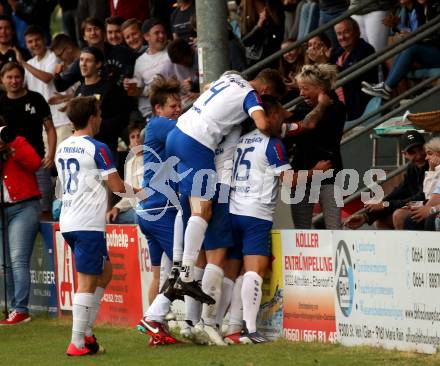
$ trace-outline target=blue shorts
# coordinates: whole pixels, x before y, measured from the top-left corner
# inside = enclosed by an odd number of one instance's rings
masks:
[[[217,179],[216,169],[214,162],[215,155],[213,151],[186,134],[176,127],[168,135],[166,143],[166,148],[167,156],[175,156],[179,158],[179,162],[177,166],[178,173],[184,176],[179,183],[179,192],[187,196],[202,197],[210,200],[214,196]]]
[[[76,272],[93,275],[98,275],[102,274],[105,262],[109,259],[106,243],[105,232],[97,231],[73,231],[61,233],[70,247],[74,254],[76,270]]]
[[[271,257],[271,231],[273,223],[270,221],[259,219],[254,217],[230,214],[232,226],[232,232],[234,240],[234,246],[228,253],[228,258],[233,259],[240,259],[244,256],[251,255],[257,255]]]
[[[207,250],[212,250],[222,248],[229,248],[233,247],[234,243],[232,232],[231,220],[229,210],[229,203],[220,203],[214,199],[212,209],[212,218],[209,223],[205,236],[202,249]],[[182,214],[185,230],[188,221],[191,215],[190,207],[188,197],[181,195],[180,199],[182,210]]]
[[[173,209],[167,209],[162,217],[155,221],[148,221],[138,215],[138,223],[142,232],[145,236],[147,240],[150,254],[150,258],[152,266],[160,266],[162,255],[165,252],[169,259],[172,261],[173,257],[173,245],[174,223],[177,212],[177,210],[172,208]],[[152,212],[148,212],[152,215],[157,213]],[[157,215],[160,211],[162,210],[158,210]]]

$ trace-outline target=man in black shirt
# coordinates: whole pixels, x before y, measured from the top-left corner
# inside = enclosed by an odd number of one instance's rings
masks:
[[[123,78],[129,78],[133,75],[133,70],[136,57],[134,53],[126,46],[113,46],[105,42],[105,29],[104,24],[97,19],[89,18],[82,23],[82,34],[88,46],[99,48],[104,54],[105,61],[103,70],[108,78],[118,85],[122,85]],[[57,91],[62,92],[77,82],[82,80],[82,78],[78,59],[73,62],[68,68],[60,73],[55,75],[54,82]]]
[[[13,22],[10,16],[6,15],[0,15],[0,71],[2,66],[8,62],[17,62],[16,53],[13,48],[15,46],[14,43],[15,30]],[[29,59],[29,54],[26,50],[20,49],[21,53],[25,59],[25,60]]]
[[[3,66],[0,73],[1,79],[6,91],[6,93],[0,97],[0,113],[6,121],[7,125],[12,127],[18,135],[23,136],[33,147],[42,159],[42,165],[40,169],[36,174],[40,190],[43,194],[42,205],[43,212],[49,219],[51,209],[53,192],[50,172],[50,168],[54,166],[54,160],[56,144],[56,131],[53,124],[49,106],[42,95],[36,92],[30,91],[23,86],[24,78],[24,68],[18,64],[13,62],[9,62]],[[43,140],[43,126],[47,134],[48,148],[46,155]]]
[[[100,131],[94,138],[106,144],[107,144],[116,160],[118,137],[121,133],[123,128],[127,126],[129,118],[129,105],[127,96],[124,90],[110,80],[100,76],[99,70],[104,63],[104,56],[98,48],[94,47],[86,47],[81,51],[80,58],[80,68],[81,74],[84,80],[75,92],[75,96],[94,96],[101,101],[101,113],[102,121]]]
[[[192,17],[196,16],[195,15],[195,5],[193,0],[177,0],[177,7],[172,14],[170,20],[171,29],[174,39],[181,38],[188,42],[188,43],[192,43],[194,39],[197,35],[193,28],[191,24]]]

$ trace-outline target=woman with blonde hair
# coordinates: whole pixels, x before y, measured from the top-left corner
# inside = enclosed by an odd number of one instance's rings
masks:
[[[297,121],[289,125],[291,132],[287,134],[293,136],[290,142],[295,144],[293,151],[292,168],[296,170],[310,170],[319,160],[327,160],[331,162],[333,170],[333,176],[322,181],[313,179],[311,183],[307,183],[304,196],[298,204],[291,206],[293,220],[296,228],[309,230],[312,226],[312,219],[314,204],[319,202],[323,211],[326,229],[340,229],[341,225],[340,210],[339,206],[343,205],[339,182],[335,182],[335,176],[342,168],[342,159],[340,149],[340,143],[346,118],[346,110],[344,104],[340,102],[333,90],[336,80],[336,67],[328,64],[317,64],[315,65],[305,65],[296,78],[300,94],[304,99],[293,112],[290,121]],[[296,192],[299,197],[305,188],[298,187],[293,194],[294,200],[299,200],[295,195]]]

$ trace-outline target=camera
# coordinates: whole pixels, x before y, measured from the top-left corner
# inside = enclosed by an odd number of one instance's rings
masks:
[[[16,133],[15,132],[11,127],[7,126],[1,126],[0,129],[0,142],[2,142],[6,144],[10,143],[14,141],[16,137]]]

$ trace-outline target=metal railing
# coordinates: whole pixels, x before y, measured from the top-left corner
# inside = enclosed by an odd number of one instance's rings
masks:
[[[301,44],[318,35],[324,31],[331,28],[338,23],[370,5],[377,0],[368,0],[363,3],[359,5],[349,9],[344,13],[327,23],[317,28],[302,38],[296,41],[284,49],[280,50],[276,52],[252,66],[242,72],[242,74],[246,77],[260,70],[274,61],[278,59],[285,53],[290,51],[295,48],[299,47]]]
[[[353,66],[346,70],[341,79],[340,77],[336,83],[335,88],[340,87],[349,82],[357,78],[368,70],[381,64],[388,59],[401,52],[410,46],[425,39],[430,35],[436,32],[440,31],[440,15],[426,23],[426,27],[420,28],[409,34],[401,43],[392,45],[392,47],[388,47],[381,51],[375,53],[370,56],[370,61],[366,63],[362,61],[353,65]],[[290,111],[296,105],[300,103],[303,99],[302,97],[297,97],[283,106]]]

